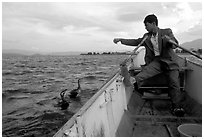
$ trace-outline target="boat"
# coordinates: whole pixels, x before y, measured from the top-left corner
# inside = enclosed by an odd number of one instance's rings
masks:
[[[141,87],[144,95],[140,96],[133,86],[125,86],[123,78],[121,75],[119,67],[116,73],[110,77],[94,95],[88,100],[86,104],[63,125],[53,137],[178,137],[183,135],[178,130],[179,126],[187,123],[202,125],[202,63],[196,63],[178,55],[178,62],[180,66],[180,78],[181,90],[185,95],[185,99],[183,99],[183,104],[185,111],[185,115],[181,117],[175,116],[170,110],[170,106],[171,104],[167,93],[164,92],[169,88],[163,84],[159,84],[160,79],[162,83],[165,83],[161,75],[148,80],[146,86]],[[144,63],[145,47],[140,47],[131,57],[132,60],[127,61],[128,68],[134,71],[135,73],[140,71]],[[154,91],[158,93],[159,92],[161,94],[155,94]],[[157,83],[156,85],[150,83]]]

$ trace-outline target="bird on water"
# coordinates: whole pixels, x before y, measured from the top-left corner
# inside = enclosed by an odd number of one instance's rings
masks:
[[[64,110],[68,108],[69,107],[69,103],[66,99],[65,101],[65,96],[64,96],[66,91],[68,90],[66,89],[64,90],[60,93],[61,98],[61,102],[60,100],[59,104],[62,110]]]
[[[68,108],[69,107],[69,103],[71,103],[65,99],[65,94],[68,89],[64,89],[61,93],[60,91],[61,101],[60,100],[59,104],[62,110],[64,110]],[[80,79],[78,79],[78,87],[77,88],[70,91],[68,95],[70,98],[76,98],[79,94],[81,91],[80,83]]]
[[[69,97],[72,98],[76,98],[80,93],[81,92],[80,79],[78,79],[78,87],[77,88],[70,91],[69,93]]]

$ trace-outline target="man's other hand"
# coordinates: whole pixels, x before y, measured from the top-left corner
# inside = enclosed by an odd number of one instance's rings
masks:
[[[119,38],[114,38],[113,42],[116,44],[123,39]]]
[[[170,42],[171,38],[169,36],[165,35],[161,38],[168,42]]]

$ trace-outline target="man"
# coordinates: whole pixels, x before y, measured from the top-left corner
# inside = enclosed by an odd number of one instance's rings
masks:
[[[179,66],[177,62],[176,61],[176,55],[173,50],[173,49],[177,47],[168,41],[172,40],[178,43],[171,30],[172,29],[160,29],[158,26],[158,21],[157,17],[153,14],[152,14],[145,17],[144,22],[145,27],[148,32],[144,34],[143,38],[134,39],[130,39],[116,38],[112,41],[115,43],[121,42],[123,44],[131,46],[137,46],[140,42],[146,38],[146,39],[142,44],[142,46],[145,46],[146,50],[145,59],[146,65],[140,73],[135,76],[137,86],[139,87],[141,86],[143,81],[158,74],[162,72],[164,72],[167,77],[168,80],[169,94],[171,98],[173,106],[173,112],[175,113],[184,114],[184,111],[180,104],[182,97],[180,90],[179,79]],[[122,74],[125,78],[125,80],[130,80],[128,79],[129,77],[128,72],[125,63],[121,63],[121,72]]]

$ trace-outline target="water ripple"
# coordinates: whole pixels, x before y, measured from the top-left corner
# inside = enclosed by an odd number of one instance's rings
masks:
[[[117,55],[111,56],[39,56],[21,56],[3,55],[2,60],[2,136],[5,137],[28,137],[37,136],[35,137],[53,136],[62,125],[88,101],[96,92],[108,78],[111,75],[117,70],[116,66],[128,56]],[[68,89],[68,92],[77,87],[77,81],[80,77],[81,81],[81,85],[82,91],[79,98],[70,100],[70,107],[66,110],[61,110],[58,104],[60,100],[60,92],[64,89]]]

